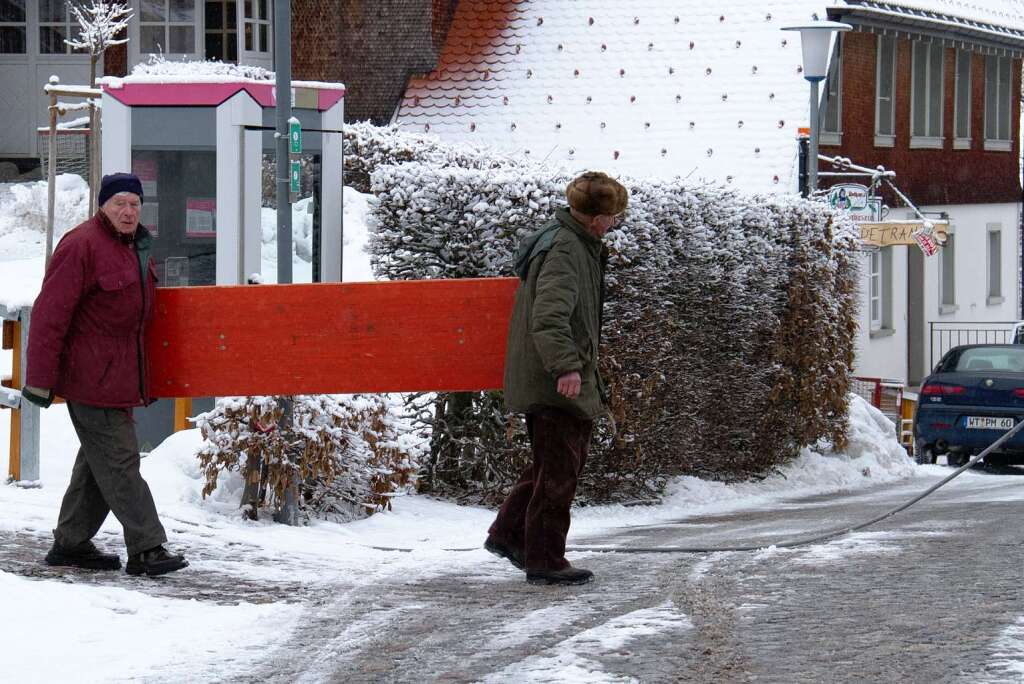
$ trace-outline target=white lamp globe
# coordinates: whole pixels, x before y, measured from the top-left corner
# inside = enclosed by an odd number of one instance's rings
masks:
[[[852,30],[852,25],[831,21],[815,21],[801,25],[784,27],[782,31],[800,31],[803,61],[803,75],[808,81],[817,82],[826,78],[828,66],[829,44],[832,33]]]

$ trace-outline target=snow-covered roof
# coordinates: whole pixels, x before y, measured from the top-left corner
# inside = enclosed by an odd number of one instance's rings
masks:
[[[987,0],[983,3],[966,0],[846,0],[832,9],[844,19],[851,19],[867,25],[888,24],[909,26],[911,31],[948,34],[951,38],[965,37],[988,47],[1008,49],[1018,54],[1024,46],[1024,0]]]
[[[489,144],[514,153],[565,163],[572,168],[592,168],[634,175],[677,175],[720,180],[748,190],[790,191],[796,189],[797,128],[808,123],[808,86],[800,74],[801,56],[799,36],[779,31],[783,26],[826,17],[827,12],[853,13],[876,12],[937,29],[954,27],[973,35],[1020,41],[1015,32],[1024,27],[1024,0],[781,0],[770,3],[730,0],[713,3],[681,3],[670,0],[575,0],[461,0],[435,71],[412,79],[394,118],[405,130],[436,133],[445,140]]]
[[[404,129],[437,133],[444,139],[485,143],[540,159],[559,161],[575,168],[593,168],[636,175],[685,176],[722,180],[750,190],[788,191],[795,188],[796,132],[807,123],[808,85],[801,75],[801,50],[798,36],[780,31],[783,26],[825,16],[826,3],[819,0],[781,0],[772,3],[728,2],[694,4],[659,0],[566,2],[562,0],[461,0],[435,72],[412,79],[395,118]]]
[[[959,19],[966,23],[983,24],[996,28],[1003,28],[1018,31],[1024,31],[1024,2],[1018,0],[867,0],[849,0],[846,4],[875,6],[881,9],[888,8],[894,11],[907,10],[919,12],[937,19],[943,17],[954,20]]]

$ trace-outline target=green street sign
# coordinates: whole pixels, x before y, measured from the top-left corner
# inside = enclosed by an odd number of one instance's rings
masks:
[[[290,171],[289,175],[290,179],[290,193],[300,193],[300,186],[301,164],[299,160],[292,160],[290,163]]]
[[[300,154],[302,151],[302,134],[300,122],[294,117],[289,120],[289,152],[293,154]]]

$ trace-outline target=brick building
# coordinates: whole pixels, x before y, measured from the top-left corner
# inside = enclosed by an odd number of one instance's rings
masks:
[[[937,256],[926,259],[917,247],[891,246],[866,255],[863,315],[858,348],[858,372],[865,375],[898,378],[915,385],[948,347],[960,341],[987,341],[1002,341],[1003,322],[1020,318],[1020,132],[1021,55],[1024,50],[1024,16],[999,11],[998,3],[982,11],[965,2],[934,3],[936,11],[923,11],[919,2],[887,3],[851,1],[829,10],[829,16],[855,27],[838,38],[826,86],[821,155],[847,157],[860,166],[874,168],[880,165],[896,172],[896,185],[928,216],[949,220],[951,240]],[[893,219],[915,218],[891,191],[881,193]]]

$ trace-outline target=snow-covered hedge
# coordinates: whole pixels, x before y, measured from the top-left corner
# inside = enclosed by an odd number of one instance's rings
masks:
[[[516,160],[503,153],[471,145],[454,145],[443,143],[437,136],[416,134],[401,130],[397,126],[377,127],[365,121],[345,125],[343,136],[344,184],[364,193],[370,192],[370,176],[374,170],[383,166],[411,162],[423,162],[442,167],[454,166],[469,168],[486,169],[515,164]]]
[[[670,475],[685,473],[725,478],[759,474],[796,456],[800,447],[825,438],[841,448],[845,438],[848,380],[853,357],[857,279],[853,226],[821,204],[790,197],[748,196],[716,185],[690,186],[678,180],[640,182],[622,178],[631,193],[630,207],[623,224],[606,237],[611,253],[601,355],[604,373],[610,384],[617,432],[608,424],[600,429],[580,491],[592,500],[651,494]],[[371,256],[376,274],[392,279],[509,276],[511,256],[519,239],[542,225],[562,201],[568,178],[537,165],[521,164],[483,169],[423,163],[380,166],[372,175]],[[503,430],[493,429],[501,443],[476,443],[472,470],[505,478],[514,468],[492,468],[478,460],[507,459],[509,448],[525,461],[525,441],[503,442]],[[435,434],[434,460],[445,458],[438,439],[457,445],[457,462],[467,464],[465,438]],[[500,406],[480,407],[489,395],[480,395],[469,413],[474,416],[500,415]]]
[[[207,479],[203,492],[204,497],[216,489],[220,472],[240,470],[249,485],[241,503],[249,517],[255,519],[263,505],[279,510],[288,487],[299,485],[300,508],[307,516],[346,520],[391,508],[391,497],[411,487],[417,467],[419,447],[397,418],[396,403],[382,395],[303,395],[292,397],[259,396],[218,398],[215,408],[193,419],[205,439],[197,455]],[[284,400],[292,404],[286,418]]]

